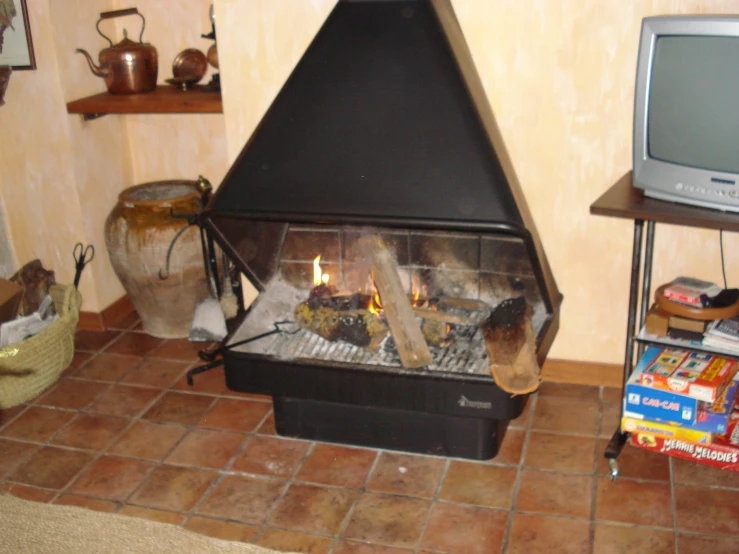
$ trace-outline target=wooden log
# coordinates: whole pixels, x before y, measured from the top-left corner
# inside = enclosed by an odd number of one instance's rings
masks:
[[[420,368],[431,364],[433,360],[406,293],[403,289],[398,273],[396,263],[380,237],[375,235],[368,235],[359,239],[359,244],[370,261],[375,285],[379,293],[386,319],[397,348],[403,367],[408,368]]]
[[[470,318],[441,311],[424,308],[413,307],[413,312],[415,315],[424,319],[433,320],[448,323],[463,325],[474,325],[475,321]]]
[[[367,349],[372,352],[376,352],[388,332],[388,328],[378,317],[367,310],[339,310],[324,306],[311,306],[308,301],[298,305],[295,310],[295,318],[298,325],[330,341],[344,341]]]
[[[424,307],[430,305],[453,309],[459,309],[471,312],[480,311],[489,311],[492,307],[484,301],[459,297],[442,296],[438,297],[421,297],[411,294],[409,298],[411,302],[415,302],[415,305]]]
[[[539,387],[540,371],[536,356],[536,340],[531,327],[532,310],[523,297],[502,301],[483,323],[482,328],[490,360],[491,374],[500,388],[512,394],[523,394],[535,391]]]

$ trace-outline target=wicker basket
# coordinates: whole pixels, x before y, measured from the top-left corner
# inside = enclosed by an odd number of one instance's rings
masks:
[[[23,341],[0,350],[0,409],[6,409],[18,405],[35,397],[57,380],[62,371],[68,367],[74,357],[74,340],[82,297],[73,285],[53,285],[50,291],[57,312],[61,318],[38,334]]]

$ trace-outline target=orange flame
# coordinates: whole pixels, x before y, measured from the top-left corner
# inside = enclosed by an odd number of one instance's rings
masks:
[[[319,254],[313,261],[314,274],[313,281],[315,286],[319,286],[323,283],[324,285],[328,284],[329,280],[329,274],[323,274],[320,265],[320,260],[321,256]]]

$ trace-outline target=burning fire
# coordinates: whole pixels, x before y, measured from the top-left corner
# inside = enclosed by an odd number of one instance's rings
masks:
[[[314,276],[313,281],[315,286],[318,286],[322,284],[327,285],[329,281],[329,275],[322,273],[320,265],[320,260],[321,256],[319,254],[313,261],[314,272]]]

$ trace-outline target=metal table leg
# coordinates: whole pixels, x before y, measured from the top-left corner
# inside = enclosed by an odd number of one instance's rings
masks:
[[[642,240],[644,220],[636,219],[634,223],[634,235],[633,239],[631,272],[626,340],[623,377],[622,384],[624,388],[633,368],[633,346],[636,329],[637,306],[639,297],[639,282],[642,246]],[[628,435],[621,432],[619,427],[614,434],[606,447],[604,455],[608,460],[611,471],[611,478],[615,479],[618,474],[618,468],[617,459],[626,441]],[[649,244],[649,264],[642,287],[649,286],[651,279],[651,260],[654,226],[653,222],[649,222],[648,228]],[[646,309],[642,304],[642,313],[646,314]]]

